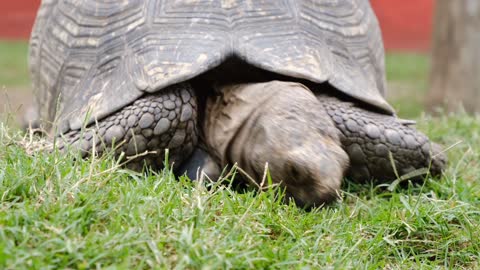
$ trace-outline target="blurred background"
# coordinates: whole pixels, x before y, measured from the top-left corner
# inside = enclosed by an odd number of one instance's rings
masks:
[[[480,2],[476,0],[453,1],[449,0],[417,0],[413,1],[393,0],[370,0],[380,22],[386,49],[387,77],[389,85],[389,100],[397,110],[400,117],[414,118],[420,116],[425,109],[426,97],[430,83],[431,59],[434,37],[434,15],[439,4],[448,5],[448,2]],[[10,111],[14,118],[23,113],[24,109],[30,102],[30,84],[27,65],[28,39],[30,32],[40,0],[22,0],[18,1],[0,1],[0,112]]]

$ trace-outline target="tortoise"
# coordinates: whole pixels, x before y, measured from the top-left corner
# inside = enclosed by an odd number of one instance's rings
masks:
[[[179,175],[185,172],[190,175],[200,167],[214,176],[223,167],[235,164],[256,181],[261,181],[267,163],[273,181],[285,187],[287,196],[301,205],[319,205],[335,200],[344,175],[355,181],[381,180],[388,181],[426,167],[432,175],[439,175],[447,164],[440,146],[431,142],[408,121],[400,119],[385,98],[386,90],[384,51],[378,22],[368,0],[209,0],[180,0],[170,1],[152,0],[101,1],[43,0],[38,13],[30,41],[30,66],[39,118],[50,132],[62,138],[59,148],[76,147],[84,153],[100,153],[113,147],[116,154],[136,155],[147,152],[137,160],[154,168],[162,168],[165,164],[165,148],[169,150],[169,161]]]

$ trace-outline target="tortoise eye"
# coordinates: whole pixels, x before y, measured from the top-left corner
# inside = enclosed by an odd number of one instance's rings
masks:
[[[291,166],[290,172],[291,176],[295,179],[298,179],[300,177],[300,173],[296,167],[295,166]]]

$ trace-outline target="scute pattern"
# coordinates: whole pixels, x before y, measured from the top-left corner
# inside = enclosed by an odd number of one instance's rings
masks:
[[[197,102],[191,86],[185,83],[168,87],[162,92],[143,96],[132,104],[98,122],[94,123],[82,130],[73,130],[64,134],[57,139],[57,149],[61,151],[67,148],[80,150],[83,157],[94,152],[98,154],[115,147],[115,152],[118,156],[123,152],[127,157],[142,154],[146,151],[151,152],[148,156],[144,156],[138,160],[140,168],[144,161],[156,168],[162,168],[165,158],[163,149],[169,148],[171,152],[170,159],[177,166],[182,162],[182,158],[187,157],[193,150],[197,143]]]
[[[430,142],[426,136],[412,127],[404,124],[396,118],[363,109],[350,102],[343,102],[333,97],[329,97],[321,94],[316,97],[321,102],[337,128],[340,132],[340,138],[343,146],[350,158],[350,165],[347,175],[350,179],[364,182],[373,179],[386,181],[411,173],[417,170],[428,169],[433,176],[440,175],[446,164],[446,157],[439,146]],[[395,176],[395,170],[392,166],[392,157],[398,174]]]
[[[37,103],[42,104],[40,114],[44,120],[51,121],[58,114],[63,132],[80,128],[86,115],[90,113],[89,123],[107,116],[137,99],[146,92],[156,92],[170,85],[187,80],[220,64],[230,56],[235,55],[255,66],[285,75],[305,79],[319,83],[328,81],[339,90],[353,97],[371,104],[389,113],[394,111],[384,99],[385,89],[383,50],[378,24],[367,0],[192,0],[152,1],[140,0],[112,1],[84,0],[80,1],[67,0],[63,1],[43,1],[32,38],[31,68],[37,93]]]

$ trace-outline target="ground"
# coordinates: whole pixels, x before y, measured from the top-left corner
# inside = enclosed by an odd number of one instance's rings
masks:
[[[273,188],[264,192],[249,190],[237,193],[228,186],[205,182],[192,182],[185,178],[175,179],[170,171],[136,173],[125,169],[110,155],[85,159],[78,158],[78,153],[27,155],[22,146],[30,141],[10,123],[0,122],[0,269],[87,269],[98,268],[173,269],[449,269],[478,269],[480,253],[480,189],[478,182],[480,171],[480,118],[459,113],[432,117],[423,113],[422,102],[427,83],[428,59],[425,55],[388,54],[387,62],[391,101],[402,117],[416,119],[421,130],[446,147],[450,162],[444,176],[440,178],[427,178],[423,184],[393,182],[387,185],[344,183],[341,202],[325,208],[306,211],[281,201],[282,190]],[[4,93],[10,96],[10,107],[18,109],[28,95],[29,83],[26,68],[26,43],[0,43],[0,83]],[[2,105],[9,104],[1,98]]]

